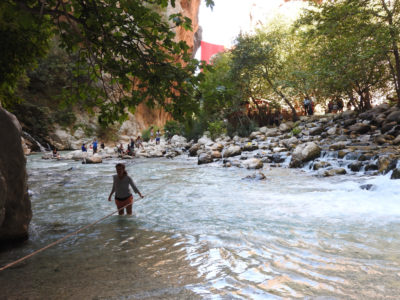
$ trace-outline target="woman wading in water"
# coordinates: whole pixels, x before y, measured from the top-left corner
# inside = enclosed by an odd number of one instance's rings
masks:
[[[143,196],[137,188],[134,183],[131,177],[127,173],[125,169],[125,165],[119,162],[116,166],[117,175],[113,175],[113,186],[111,192],[107,201],[111,201],[112,194],[115,192],[115,201],[116,205],[119,210],[119,215],[124,215],[124,210],[126,209],[126,213],[129,215],[132,215],[132,211],[133,197],[131,192],[128,185],[130,185],[135,193],[139,194],[140,197],[143,198]],[[125,206],[125,209],[120,209]]]

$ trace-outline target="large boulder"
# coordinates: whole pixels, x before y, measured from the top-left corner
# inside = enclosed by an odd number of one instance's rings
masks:
[[[201,144],[198,143],[194,144],[190,147],[189,152],[189,156],[197,156],[199,150],[201,149],[202,145],[202,144]]]
[[[242,162],[243,166],[247,168],[248,169],[261,169],[263,167],[263,163],[260,159],[254,158],[250,158]]]
[[[187,141],[185,137],[177,135],[174,135],[171,139],[171,144],[176,145],[174,146],[185,147],[187,145]]]
[[[242,154],[241,153],[241,147],[236,145],[232,145],[223,151],[223,157],[225,158],[234,156]]]
[[[15,116],[0,107],[0,203],[0,241],[22,240],[28,238],[28,227],[32,216],[31,205],[28,195],[27,186],[26,162],[21,142],[21,127]]]
[[[279,130],[276,128],[271,128],[263,127],[258,130],[265,135],[267,137],[273,137],[279,135]]]
[[[292,153],[292,157],[290,162],[289,167],[293,168],[297,168],[303,166],[304,163],[314,159],[320,156],[321,150],[321,149],[316,143],[312,142],[309,142],[298,145]]]
[[[398,122],[396,123],[400,124],[400,110],[397,110],[392,112],[387,116],[386,121],[387,122]]]
[[[205,164],[207,164],[213,162],[213,159],[210,153],[203,153],[205,152],[201,153],[198,157],[198,165]]]
[[[350,126],[349,129],[350,131],[355,132],[360,134],[364,134],[368,132],[371,128],[371,126],[367,124],[361,123],[357,123],[355,124]]]

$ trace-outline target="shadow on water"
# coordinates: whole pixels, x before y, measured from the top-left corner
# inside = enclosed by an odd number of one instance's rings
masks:
[[[1,299],[126,299],[130,298],[151,299],[195,299],[200,298],[186,287],[199,283],[201,280],[196,269],[188,263],[185,246],[186,242],[181,236],[139,229],[137,222],[130,217],[124,216],[114,216],[108,221],[77,237],[72,237],[64,242],[37,255],[30,259],[0,273]],[[3,256],[0,264],[6,264]]]

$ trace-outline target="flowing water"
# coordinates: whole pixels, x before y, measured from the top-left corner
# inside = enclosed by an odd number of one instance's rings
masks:
[[[172,159],[137,159],[125,162],[128,171],[145,197],[134,204],[133,217],[114,215],[53,247],[15,266],[0,273],[0,299],[270,299],[293,298],[348,299],[398,299],[400,292],[400,180],[390,180],[388,176],[375,177],[348,175],[324,178],[299,170],[266,167],[263,171],[268,178],[262,182],[243,178],[255,172],[237,168],[223,168],[217,164],[197,166],[197,160],[183,157]],[[95,165],[83,165],[79,162],[42,160],[39,155],[28,156],[29,185],[33,211],[29,240],[16,249],[0,251],[0,264],[4,265],[60,238],[115,211],[115,204],[107,201],[111,187],[116,159]],[[360,189],[363,184],[373,184],[370,190]]]

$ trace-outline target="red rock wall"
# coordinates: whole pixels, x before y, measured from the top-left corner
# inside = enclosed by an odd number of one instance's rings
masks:
[[[176,39],[179,41],[183,40],[187,43],[191,50],[194,56],[195,53],[199,47],[200,41],[196,42],[195,37],[196,33],[199,29],[198,16],[200,5],[200,0],[183,0],[179,1],[176,1],[176,8],[168,7],[167,14],[175,13],[179,12],[188,17],[192,20],[192,31],[188,31],[181,27],[177,29],[176,34]],[[161,109],[152,109],[148,108],[145,104],[140,104],[137,108],[134,117],[135,121],[134,121],[141,130],[147,128],[151,125],[155,125],[161,127],[167,122],[165,121],[172,119],[170,115]]]

